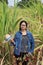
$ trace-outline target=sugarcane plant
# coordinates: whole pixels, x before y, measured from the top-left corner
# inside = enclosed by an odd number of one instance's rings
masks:
[[[0,2],[0,8],[1,10],[0,10],[0,42],[1,42],[1,44],[4,49],[4,50],[2,50],[3,52],[1,53],[4,60],[6,60],[6,62],[4,62],[3,61],[1,62],[2,64],[1,65],[3,65],[4,64],[5,65],[5,63],[7,63],[9,59],[9,64],[11,62],[11,58],[10,58],[10,45],[9,45],[9,42],[7,44],[2,43],[3,40],[4,40],[4,36],[5,36],[5,34],[9,34],[9,31],[11,33],[11,30],[13,32],[13,35],[15,30],[14,30],[19,21],[22,19],[20,17],[18,19],[17,17],[19,13],[17,9],[17,5],[14,6],[14,8],[9,8],[8,5],[6,4],[6,2],[3,1],[3,2]],[[4,59],[5,56],[6,56],[6,53],[8,53],[8,60],[7,59]],[[9,12],[11,11],[12,13]],[[2,44],[3,44],[3,45]],[[3,62],[3,63],[2,62]],[[10,65],[11,65],[11,64]]]
[[[3,1],[2,3],[0,0],[0,37],[1,49],[1,53],[0,57],[2,58],[1,65],[12,65],[11,60],[12,62],[11,57],[11,51],[10,50],[11,48],[9,44],[11,43],[9,42],[5,43],[7,44],[2,43],[5,38],[3,37],[7,34],[13,34],[14,36],[14,33],[18,30],[18,23],[21,22],[19,21],[23,19],[27,21],[28,21],[29,25],[28,29],[34,34],[36,34],[34,35],[38,34],[38,39],[40,39],[43,43],[43,4],[40,3],[42,2],[38,2],[36,3],[32,1],[34,0],[30,0],[28,1],[30,2],[26,3],[26,7],[25,5],[21,3],[20,6],[23,6],[23,8],[20,8],[18,5],[18,3],[16,3],[15,2],[14,7],[8,7],[8,4],[7,6],[6,2]],[[32,63],[34,60],[35,59],[36,59],[35,63],[36,63],[37,59],[36,57],[37,57],[37,54],[35,54],[36,56],[33,60]],[[32,64],[31,62],[30,64]],[[30,5],[30,3],[31,3],[31,4]],[[27,6],[28,5],[30,6]],[[17,27],[17,30],[16,29]],[[40,44],[41,44],[41,43],[40,42]],[[36,50],[36,52],[37,52],[37,51]]]

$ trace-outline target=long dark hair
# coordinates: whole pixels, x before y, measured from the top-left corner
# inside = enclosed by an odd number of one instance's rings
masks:
[[[27,22],[24,20],[22,20],[19,25],[19,30],[21,30],[21,24],[24,22],[26,25],[26,29],[27,27]]]

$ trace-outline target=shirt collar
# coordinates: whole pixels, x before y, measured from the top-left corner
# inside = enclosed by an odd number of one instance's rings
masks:
[[[26,30],[26,34],[29,34],[29,32],[30,31]],[[18,31],[21,33],[22,35],[22,31]]]

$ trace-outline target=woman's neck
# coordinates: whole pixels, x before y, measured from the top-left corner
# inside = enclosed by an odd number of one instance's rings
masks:
[[[20,31],[25,32],[27,30],[22,30]]]
[[[26,35],[26,30],[22,30],[22,35]]]

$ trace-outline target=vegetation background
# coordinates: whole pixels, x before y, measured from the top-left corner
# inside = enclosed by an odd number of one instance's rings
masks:
[[[0,57],[1,58],[0,61],[4,58],[4,61],[3,62],[4,65],[12,65],[10,63],[11,61],[10,58],[12,57],[10,56],[10,45],[9,45],[10,43],[4,44],[2,43],[5,38],[4,37],[8,33],[10,34],[13,34],[14,35],[19,28],[19,23],[21,20],[26,20],[28,24],[28,30],[30,30],[32,32],[35,39],[35,47],[37,47],[43,44],[43,3],[41,3],[41,0],[23,0],[19,2],[17,1],[17,3],[14,2],[14,6],[13,7],[10,7],[8,6],[8,0],[0,0]],[[6,58],[4,58],[6,56]],[[6,58],[8,58],[6,59]],[[7,54],[7,55],[6,55]],[[8,64],[7,63],[8,63]]]

